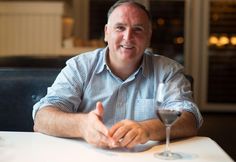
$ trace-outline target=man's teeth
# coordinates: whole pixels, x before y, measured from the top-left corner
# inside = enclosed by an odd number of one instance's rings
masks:
[[[130,46],[122,45],[123,49],[124,48],[130,49],[134,47],[132,46]]]

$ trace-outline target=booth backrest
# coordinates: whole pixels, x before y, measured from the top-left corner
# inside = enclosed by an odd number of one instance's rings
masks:
[[[0,131],[33,131],[32,109],[33,105],[43,97],[46,93],[47,89],[53,82],[61,69],[59,68],[0,68]]]

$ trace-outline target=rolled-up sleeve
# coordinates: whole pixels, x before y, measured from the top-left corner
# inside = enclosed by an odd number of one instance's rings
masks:
[[[37,111],[46,106],[51,106],[56,107],[66,112],[76,112],[79,105],[81,101],[82,90],[81,89],[84,77],[82,69],[79,73],[78,70],[79,68],[77,67],[78,65],[74,59],[70,59],[72,60],[67,61],[67,66],[64,68],[62,70],[57,77],[52,86],[47,89],[47,95],[34,105],[33,108],[32,115],[34,120]]]
[[[184,111],[190,112],[195,116],[197,128],[200,128],[203,122],[203,119],[199,110],[196,104],[189,100],[177,100],[175,101],[166,103],[164,107],[171,107],[173,104],[175,108],[180,108]]]
[[[163,95],[163,99],[162,106],[165,107],[171,107],[180,108],[184,111],[186,111],[190,112],[195,116],[196,120],[196,124],[199,129],[203,123],[203,119],[199,110],[199,109],[193,100],[193,93],[191,89],[191,85],[189,81],[184,75],[182,66],[178,64],[174,64],[176,65],[168,66],[172,68],[169,73],[165,77],[163,83],[165,85],[161,86],[163,87],[162,91]]]

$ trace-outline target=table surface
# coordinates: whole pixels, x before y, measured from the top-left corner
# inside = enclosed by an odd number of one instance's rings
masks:
[[[97,148],[93,146],[86,143],[85,141],[77,139],[71,139],[54,137],[46,135],[40,133],[30,132],[8,132],[0,131],[0,162],[70,162],[91,162],[95,161],[108,162],[129,162],[133,161],[138,162],[157,162],[168,161],[157,159],[152,155],[156,152],[161,152],[165,148],[165,144],[159,142],[151,141],[143,145],[139,145],[131,150],[125,149],[105,149]],[[211,139],[207,137],[197,137],[199,136],[185,139],[171,141],[170,147],[173,152],[177,152],[181,154],[184,159],[178,160],[173,160],[176,162],[180,161],[189,162],[187,161],[196,162],[206,162],[210,161],[219,162],[231,162],[233,161],[218,144]]]

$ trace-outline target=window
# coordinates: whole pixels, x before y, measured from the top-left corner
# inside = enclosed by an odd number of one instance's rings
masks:
[[[183,64],[184,64],[184,13],[185,1],[181,1],[165,0],[166,1],[158,0],[151,0],[150,3],[150,11],[152,15],[153,19],[153,33],[152,37],[151,46],[154,52],[171,58]]]
[[[103,39],[104,35],[104,26],[107,22],[107,12],[110,7],[111,6],[116,2],[113,0],[90,0],[90,10],[89,27],[90,25],[89,34],[89,39]]]
[[[236,0],[201,0],[201,5],[198,6],[203,6],[202,15],[201,14],[203,21],[199,21],[200,24],[202,24],[199,31],[198,30],[200,36],[199,43],[198,59],[195,68],[197,72],[201,74],[196,75],[198,80],[199,84],[197,91],[199,93],[197,98],[200,105],[202,109],[209,111],[236,111],[236,84],[235,86],[236,78],[236,44],[235,42],[236,26],[235,22],[236,18],[235,14],[236,10]]]
[[[236,1],[227,1],[210,1],[209,30],[209,42],[208,51],[209,49],[208,57],[209,61],[208,76],[208,88],[207,101],[211,103],[227,103],[236,104],[236,20]]]

